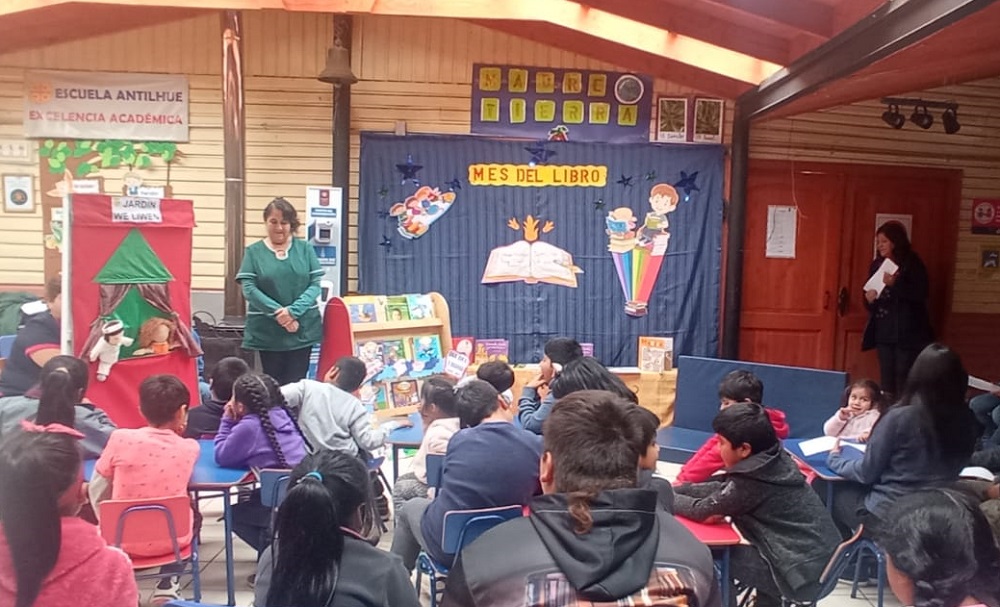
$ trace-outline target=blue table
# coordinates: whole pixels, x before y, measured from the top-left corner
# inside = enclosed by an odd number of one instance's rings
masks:
[[[828,510],[832,510],[833,503],[834,483],[847,481],[827,466],[829,452],[825,451],[808,456],[804,455],[801,449],[801,443],[809,439],[786,439],[782,441],[784,448],[798,460],[802,462],[814,472],[817,477],[825,481],[827,497],[826,503]],[[864,455],[862,451],[849,447],[842,447],[841,452],[845,459],[861,459]]]
[[[232,531],[231,491],[236,487],[254,482],[254,477],[248,470],[225,468],[216,465],[214,455],[214,442],[210,440],[199,440],[200,453],[195,465],[189,485],[189,491],[196,496],[202,491],[218,491],[222,493],[224,510],[224,537],[226,558],[227,590],[228,605],[235,605],[234,570]],[[84,463],[84,472],[87,479],[92,477],[96,462],[91,460]]]
[[[670,426],[659,429],[656,436],[657,443],[660,449],[659,460],[672,463],[685,464],[703,444],[714,435],[713,433],[674,426]]]
[[[399,451],[405,448],[418,448],[421,444],[423,436],[423,424],[419,413],[415,413],[409,414],[408,419],[413,425],[409,427],[398,428],[390,433],[385,443],[392,446],[393,483],[399,477]]]

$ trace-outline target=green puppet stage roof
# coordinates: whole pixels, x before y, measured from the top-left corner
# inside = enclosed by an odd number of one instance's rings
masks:
[[[167,283],[175,279],[157,256],[139,229],[133,228],[128,234],[95,277],[94,282],[104,284]]]

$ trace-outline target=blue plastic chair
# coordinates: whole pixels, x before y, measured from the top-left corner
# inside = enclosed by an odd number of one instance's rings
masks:
[[[291,470],[287,469],[263,469],[256,473],[260,484],[261,503],[271,509],[271,514],[270,527],[273,532],[278,509],[287,494],[291,474]]]
[[[866,552],[871,553],[875,558],[877,562],[877,598],[876,607],[883,607],[883,601],[886,582],[886,556],[882,549],[873,541],[867,538],[860,538],[858,545],[858,553],[851,593],[851,598],[856,598],[861,570],[862,561],[863,557]]]
[[[16,335],[4,335],[0,337],[0,359],[6,359],[10,356],[14,342],[16,338]]]
[[[426,476],[428,486],[436,490],[440,489],[443,475],[443,466],[444,456],[437,454],[426,454]]]
[[[451,511],[445,513],[442,540],[442,548],[445,553],[454,555],[450,564],[446,565],[437,562],[422,550],[418,556],[415,586],[419,595],[421,586],[422,574],[427,574],[430,582],[431,607],[437,607],[438,594],[444,590],[444,584],[449,571],[461,550],[487,531],[504,522],[521,517],[523,513],[522,505],[509,506],[483,509]]]

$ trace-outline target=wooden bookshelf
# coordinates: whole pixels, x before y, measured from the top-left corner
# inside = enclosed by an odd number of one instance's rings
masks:
[[[358,341],[403,339],[421,335],[434,335],[439,338],[442,357],[451,349],[452,339],[449,308],[447,302],[442,295],[436,292],[429,293],[433,307],[434,317],[425,319],[362,323],[351,323],[348,305],[352,297],[334,297],[327,303],[324,313],[324,335],[321,347],[318,375],[322,377],[331,366],[342,356],[356,356]],[[418,406],[408,406],[376,411],[376,416],[380,418],[403,416],[416,411]]]

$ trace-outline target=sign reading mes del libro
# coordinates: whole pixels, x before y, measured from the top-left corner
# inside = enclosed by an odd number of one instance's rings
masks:
[[[173,75],[94,72],[29,71],[26,75],[24,109],[25,136],[29,138],[95,139],[117,139],[147,141],[188,142],[189,90],[187,77]]]

